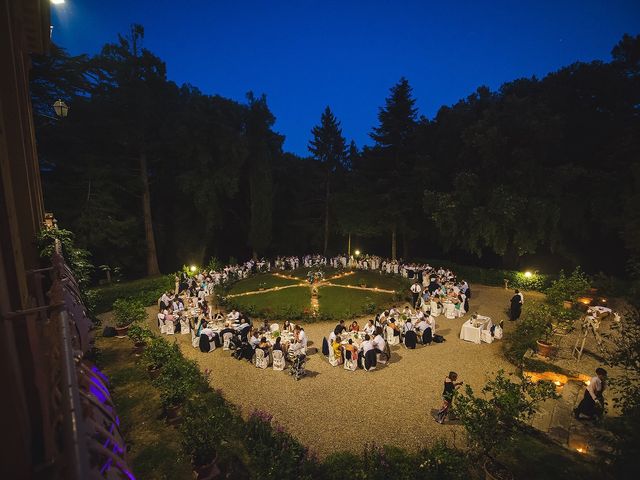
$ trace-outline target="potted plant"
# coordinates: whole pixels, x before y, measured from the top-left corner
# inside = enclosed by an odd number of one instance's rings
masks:
[[[153,379],[159,376],[161,368],[168,363],[171,358],[180,355],[180,353],[176,344],[172,345],[162,338],[160,337],[152,337],[143,353],[143,360],[146,365],[150,375]]]
[[[146,317],[146,311],[144,305],[139,300],[128,298],[129,299],[120,298],[113,302],[113,312],[116,325],[116,334],[121,337],[127,334],[130,324],[144,320]]]
[[[486,480],[512,480],[513,476],[507,467],[501,463],[497,457],[497,451],[515,436],[537,410],[540,403],[549,398],[557,398],[555,387],[551,382],[541,381],[535,384],[525,377],[518,377],[516,382],[512,381],[501,369],[495,378],[488,381],[481,391],[481,395],[476,395],[468,384],[464,391],[456,393],[453,406],[453,412],[464,426],[470,446],[470,452],[475,452],[483,462]]]
[[[182,421],[179,427],[182,435],[181,445],[183,454],[191,458],[195,478],[202,480],[216,478],[220,473],[217,463],[217,453],[224,438],[224,432],[229,431],[232,427],[234,419],[229,408],[222,397],[213,392],[209,392],[191,399],[185,406]]]
[[[159,389],[161,402],[167,418],[170,423],[176,423],[179,419],[182,406],[185,401],[197,391],[205,390],[208,385],[195,363],[187,360],[179,354],[177,355],[172,355],[163,366],[159,376],[153,380],[153,384]]]
[[[146,327],[139,324],[134,324],[129,327],[127,335],[133,341],[134,345],[132,351],[136,356],[140,356],[144,350],[146,343],[149,339],[153,337],[153,333]]]

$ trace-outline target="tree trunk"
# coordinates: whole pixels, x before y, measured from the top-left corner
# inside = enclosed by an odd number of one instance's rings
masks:
[[[397,227],[395,224],[392,226],[391,239],[391,252],[392,260],[396,260],[397,256],[397,238],[396,240],[397,232]]]
[[[326,185],[325,208],[324,235],[323,255],[326,256],[328,247],[329,231],[329,216],[330,194],[330,178],[328,174],[327,179]]]
[[[140,172],[143,188],[143,211],[145,234],[147,249],[147,272],[148,276],[154,276],[160,274],[158,263],[151,210],[150,199],[150,194],[147,170],[147,161],[145,153],[141,153],[139,158],[140,166]]]
[[[352,255],[351,254],[351,233],[349,233],[348,236],[348,256]]]
[[[409,259],[409,238],[406,232],[407,231],[403,232],[403,257],[402,257],[405,262]]]

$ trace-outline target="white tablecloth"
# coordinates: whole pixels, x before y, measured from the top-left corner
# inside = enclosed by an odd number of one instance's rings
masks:
[[[491,318],[478,315],[477,318],[466,321],[462,326],[460,334],[460,339],[478,344],[481,344],[481,332],[484,330],[489,330],[492,326]]]

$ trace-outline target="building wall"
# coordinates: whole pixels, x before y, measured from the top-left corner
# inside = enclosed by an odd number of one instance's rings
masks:
[[[0,423],[3,427],[3,447],[0,451],[3,478],[35,478],[34,466],[42,462],[40,401],[47,392],[38,391],[38,373],[31,354],[29,331],[33,331],[34,316],[12,317],[9,313],[24,310],[37,304],[28,271],[39,267],[38,253],[34,241],[43,219],[44,211],[29,91],[30,53],[46,53],[49,41],[49,0],[0,0],[0,380],[3,391],[0,412]]]

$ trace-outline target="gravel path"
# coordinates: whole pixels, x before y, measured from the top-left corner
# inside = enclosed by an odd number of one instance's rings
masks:
[[[502,369],[513,371],[512,367],[501,355],[501,342],[477,345],[458,339],[461,326],[468,316],[458,319],[447,319],[441,316],[436,319],[436,332],[448,339],[445,343],[408,350],[401,346],[392,347],[392,362],[371,372],[362,371],[350,372],[340,367],[331,367],[320,353],[311,354],[307,363],[308,376],[297,382],[284,372],[257,369],[245,361],[236,360],[220,349],[206,355],[191,347],[189,335],[175,335],[185,355],[196,360],[200,366],[211,370],[211,383],[214,388],[221,389],[227,399],[241,408],[245,415],[256,409],[267,411],[292,434],[322,457],[339,450],[361,451],[364,443],[391,444],[413,450],[429,445],[441,438],[463,445],[463,431],[460,425],[438,425],[431,416],[440,405],[443,380],[450,370],[456,370],[463,381],[475,388],[481,388],[490,373]],[[502,288],[472,285],[471,311],[490,316],[496,322],[506,318],[504,311],[513,292]],[[323,322],[303,325],[312,346],[320,349],[323,336],[327,336],[336,323]],[[506,335],[513,327],[509,322],[505,322]],[[150,308],[151,318],[155,318],[155,308]],[[538,295],[528,292],[525,300]],[[363,326],[367,318],[358,321]]]

